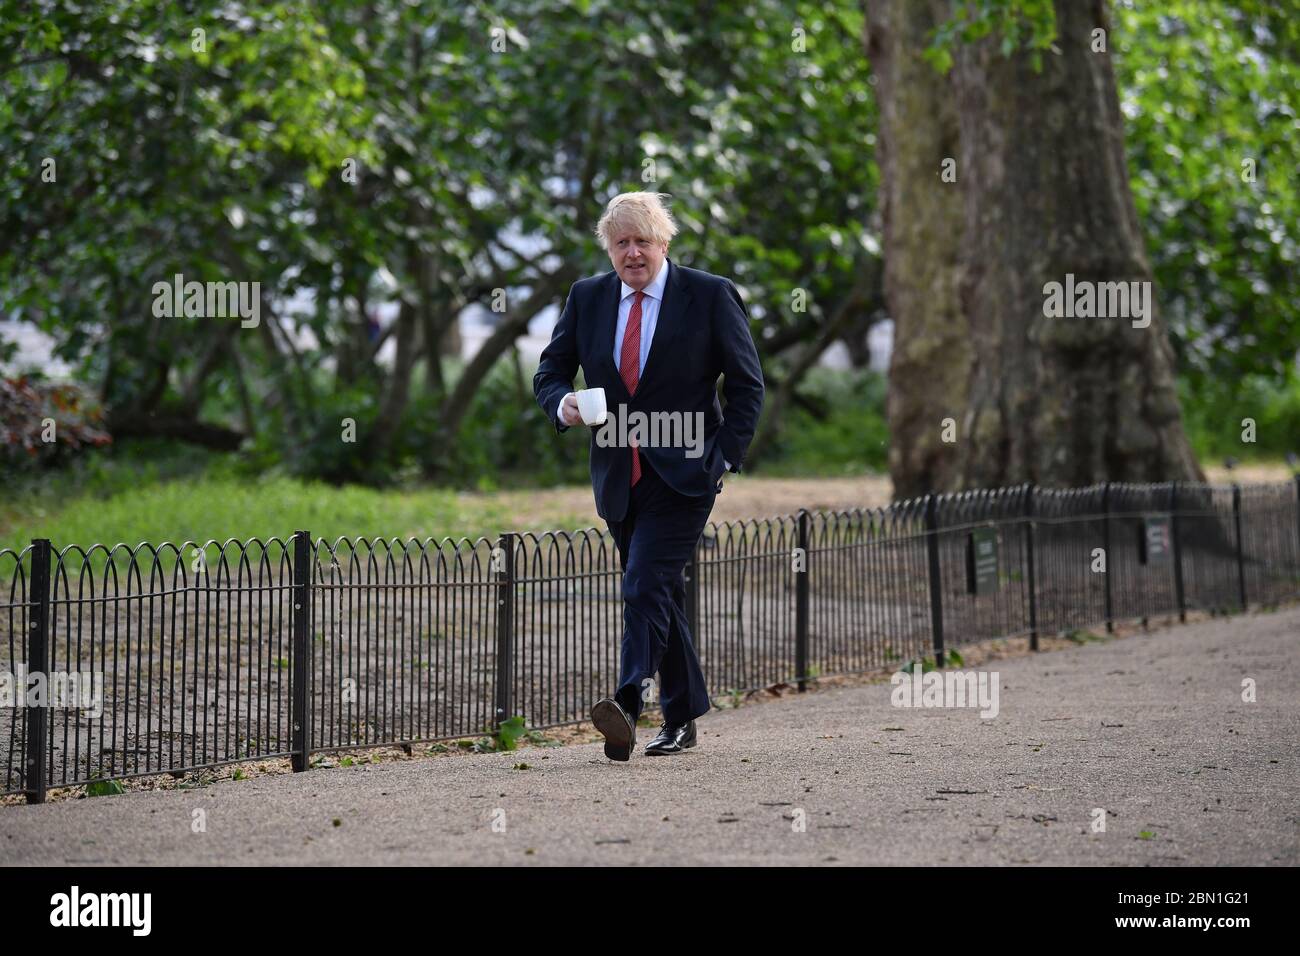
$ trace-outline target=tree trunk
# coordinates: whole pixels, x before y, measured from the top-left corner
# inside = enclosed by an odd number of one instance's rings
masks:
[[[955,66],[948,81],[901,83],[899,60],[930,70],[918,57],[926,29],[889,32],[905,15],[919,17],[916,6],[905,1],[873,4],[867,46],[881,75],[883,151],[895,160],[882,162],[882,179],[894,226],[886,229],[886,295],[902,338],[891,373],[891,469],[898,494],[1032,482],[1048,486],[1078,486],[1100,481],[1204,480],[1183,431],[1167,335],[1156,310],[1108,317],[1056,317],[1047,315],[1048,284],[1150,283],[1151,276],[1129,184],[1117,90],[1108,53],[1091,51],[1091,30],[1106,26],[1103,0],[1057,0],[1057,52],[1046,53],[1038,74],[1025,53],[1002,57],[997,36],[954,49]],[[956,420],[956,442],[937,445],[927,439],[939,411]],[[959,143],[947,144],[932,128],[954,103]],[[961,198],[961,221],[924,213],[941,203],[933,194]],[[936,170],[945,156],[956,156],[957,184],[940,183]],[[899,218],[916,215],[915,231],[899,232]],[[949,14],[946,2],[924,4],[930,14]],[[907,446],[919,429],[921,454]],[[926,345],[915,349],[916,334],[925,334]],[[912,165],[899,164],[898,155],[915,157]],[[1139,288],[1150,304],[1151,285]]]
[[[386,390],[382,397],[378,415],[366,449],[367,455],[377,463],[385,463],[398,432],[409,401],[411,375],[418,355],[416,338],[418,333],[417,308],[410,300],[411,293],[405,292],[400,303],[395,332],[396,344],[394,364]]]
[[[369,321],[371,305],[368,293],[371,268],[367,262],[351,268],[336,306],[341,317],[340,335],[335,349],[336,365],[336,380],[341,387],[349,387],[373,377],[375,373],[372,357],[373,347],[370,337]],[[356,304],[355,309],[350,306],[353,299]]]
[[[524,302],[509,311],[467,364],[439,410],[439,440],[448,446],[455,441],[461,424],[479,387],[499,358],[525,334],[532,319],[574,280],[573,270],[566,265],[556,273],[539,279]],[[437,474],[437,466],[429,466],[430,477]]]
[[[958,485],[961,464],[950,445],[942,442],[944,418],[960,421],[966,405],[972,350],[958,295],[963,212],[960,182],[942,182],[943,161],[958,158],[958,125],[950,78],[940,74],[921,57],[932,31],[951,14],[947,0],[873,0],[868,4],[866,45],[875,78],[880,120],[878,159],[881,170],[881,206],[884,224],[885,298],[896,328],[889,372],[887,415],[890,431],[889,468],[896,495],[901,498]]]
[[[1050,485],[1080,485],[1098,481],[1204,480],[1183,431],[1173,371],[1173,357],[1162,320],[1151,309],[1149,326],[1138,328],[1130,316],[1071,318],[1044,315],[1047,283],[1118,282],[1151,284],[1151,273],[1129,185],[1118,96],[1109,53],[1091,52],[1090,31],[1107,27],[1103,1],[1056,3],[1060,54],[1045,56],[1042,74],[1035,74],[1025,55],[1004,59],[989,40],[960,50],[955,61],[964,171],[971,177],[966,202],[967,242],[962,290],[975,346],[976,362],[964,432],[972,452],[963,457],[965,486],[1008,484],[1027,479]]]
[[[129,411],[112,411],[107,417],[107,427],[115,441],[131,438],[167,438],[221,451],[234,451],[238,449],[245,436],[239,432],[221,425],[202,421],[185,414],[157,413]]]

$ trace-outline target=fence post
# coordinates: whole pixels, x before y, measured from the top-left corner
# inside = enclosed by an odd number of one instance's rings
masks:
[[[798,515],[798,532],[797,547],[802,560],[802,570],[796,570],[796,656],[795,667],[799,693],[805,692],[808,673],[809,603],[810,591],[808,541],[808,512],[801,508]]]
[[[1247,607],[1247,596],[1244,566],[1244,547],[1242,538],[1241,519],[1241,490],[1240,485],[1233,482],[1233,509],[1235,533],[1236,537],[1239,593],[1241,608],[1244,613]]]
[[[933,494],[927,494],[925,504],[925,519],[929,572],[929,583],[934,649],[937,665],[943,667],[945,659],[942,598],[937,515],[937,497]]]
[[[494,562],[497,572],[497,619],[495,692],[493,730],[499,728],[500,724],[512,716],[513,704],[513,660],[515,559],[516,533],[506,532],[499,537],[497,546],[498,550]]]
[[[293,772],[303,772],[310,768],[312,714],[311,710],[312,696],[310,691],[312,642],[311,635],[313,553],[310,532],[299,530],[294,533],[293,582],[293,665],[292,670],[293,690],[291,698],[291,724],[293,733],[291,763]]]
[[[29,625],[26,637],[26,665],[28,678],[37,673],[45,675],[44,685],[48,694],[50,686],[48,674],[49,652],[51,546],[48,539],[32,539],[29,588]],[[24,754],[24,792],[28,804],[44,803],[46,795],[48,717],[48,699],[38,701],[37,706],[24,707],[26,722],[26,744]],[[17,690],[26,701],[27,687],[25,682]]]
[[[1033,651],[1039,651],[1039,637],[1037,617],[1035,538],[1036,531],[1034,519],[1034,497],[1037,485],[1030,482],[1026,487],[1026,495],[1024,508],[1025,524],[1025,539],[1027,574],[1027,582],[1029,603],[1030,646]]]
[[[699,623],[699,573],[698,554],[701,540],[697,539],[696,545],[692,550],[684,570],[685,586],[686,614],[692,640],[698,655],[700,646]]]
[[[1300,575],[1300,471],[1295,475],[1296,493],[1297,537],[1297,571],[1299,577]]]
[[[1180,622],[1186,622],[1186,610],[1180,534],[1178,515],[1178,481],[1174,480],[1171,484],[1169,505],[1171,517],[1171,545],[1173,554],[1175,593]]]
[[[1111,547],[1111,524],[1110,517],[1111,507],[1110,503],[1111,481],[1106,481],[1103,487],[1103,508],[1104,514],[1103,547],[1106,568],[1104,580],[1106,629],[1108,633],[1113,633],[1114,628],[1113,613],[1113,595],[1112,580],[1113,558]]]

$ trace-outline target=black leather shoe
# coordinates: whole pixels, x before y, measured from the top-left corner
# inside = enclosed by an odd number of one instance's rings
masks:
[[[697,740],[695,721],[691,720],[684,724],[672,725],[665,721],[657,734],[647,745],[644,752],[648,755],[664,755],[680,753],[685,749],[696,746]]]
[[[591,718],[593,725],[605,738],[604,751],[609,760],[628,761],[636,742],[635,722],[615,699],[605,698],[598,701],[593,707]]]

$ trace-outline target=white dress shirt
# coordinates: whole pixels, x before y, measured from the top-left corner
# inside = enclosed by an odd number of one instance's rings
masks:
[[[638,382],[643,372],[652,343],[667,281],[670,265],[666,256],[656,275],[644,289],[641,304],[641,326]],[[612,353],[614,365],[621,372],[621,359],[622,345],[636,291],[625,282],[621,282],[621,291]],[[557,419],[563,425],[563,398],[557,410]],[[724,459],[724,466],[729,472],[731,464]]]
[[[645,288],[641,306],[641,329],[638,380],[644,369],[655,331],[670,266],[669,260],[665,257],[657,274]],[[615,367],[621,372],[621,357],[622,345],[635,296],[635,290],[622,281],[617,321],[613,346],[613,358]]]

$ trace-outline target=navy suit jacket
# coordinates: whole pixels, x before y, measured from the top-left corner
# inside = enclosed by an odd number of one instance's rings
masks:
[[[569,430],[556,419],[560,401],[571,390],[578,367],[582,368],[587,388],[603,387],[611,415],[623,404],[629,411],[704,414],[703,455],[687,458],[687,448],[641,445],[639,452],[672,489],[686,496],[701,496],[717,489],[726,460],[739,473],[758,422],[764,395],[763,375],[743,302],[732,280],[679,265],[667,256],[669,272],[651,346],[634,395],[629,395],[613,359],[621,280],[615,270],[574,283],[549,343],[543,352],[532,384],[537,401],[559,433]],[[626,446],[601,447],[596,440],[597,426],[591,426],[590,471],[598,514],[607,521],[621,521],[626,515],[631,479],[631,454]],[[724,378],[725,416],[717,394],[718,376]]]

